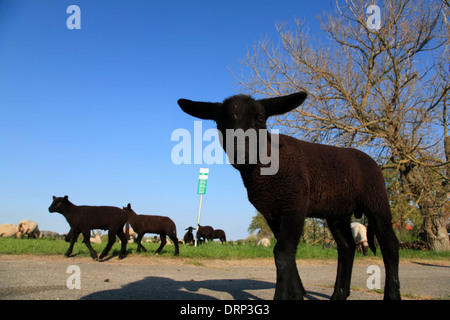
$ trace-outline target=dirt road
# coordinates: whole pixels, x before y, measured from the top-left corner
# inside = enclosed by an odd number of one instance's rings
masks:
[[[231,260],[199,260],[183,258],[151,257],[129,256],[120,262],[116,256],[105,262],[96,262],[89,258],[81,257],[68,258],[57,256],[0,255],[0,299],[37,299],[62,300],[85,299],[112,299],[207,300],[213,299],[248,300],[272,300],[274,293],[276,272],[273,259]],[[422,299],[427,298],[450,299],[450,261],[408,261],[402,263],[400,269],[401,290],[403,298]],[[330,299],[336,274],[336,261],[298,261],[298,268],[309,300]],[[381,272],[381,286],[384,286],[384,268],[380,260],[356,262],[353,271],[351,299],[369,300],[382,299],[382,295],[367,289],[367,281],[370,276],[367,272],[369,265],[379,265]]]

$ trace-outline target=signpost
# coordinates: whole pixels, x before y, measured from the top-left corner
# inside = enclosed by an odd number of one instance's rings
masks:
[[[201,196],[205,194],[206,193],[206,189],[209,171],[209,168],[200,168],[200,171],[199,180],[197,193],[201,195]]]
[[[198,213],[196,231],[197,234],[198,232],[201,212],[202,202],[202,198],[205,193],[206,193],[206,189],[209,171],[209,168],[200,168],[200,172],[198,185],[197,194],[200,194],[200,199]],[[197,238],[196,236],[195,243],[195,248],[197,245]]]

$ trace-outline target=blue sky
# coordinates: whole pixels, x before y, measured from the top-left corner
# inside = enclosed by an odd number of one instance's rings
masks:
[[[176,103],[179,98],[209,101],[219,101],[240,91],[230,70],[239,73],[241,69],[239,62],[259,39],[266,36],[276,41],[275,23],[284,21],[292,24],[295,18],[305,19],[313,31],[318,29],[317,16],[331,8],[331,1],[268,0],[250,1],[192,1],[40,0],[0,0],[0,108],[2,123],[0,127],[0,223],[17,223],[23,219],[31,219],[39,223],[41,230],[51,230],[63,233],[70,229],[62,214],[47,212],[53,196],[69,195],[69,200],[78,205],[109,205],[121,207],[130,203],[137,213],[169,216],[176,222],[179,239],[185,234],[184,228],[196,224],[199,197],[196,193],[200,167],[209,166],[210,171],[200,224],[224,229],[229,239],[237,240],[248,236],[247,229],[256,211],[249,202],[239,173],[229,165],[175,165],[171,159],[171,150],[178,143],[170,140],[172,132],[181,127],[193,133],[195,119],[183,113]],[[77,4],[81,10],[81,30],[69,30],[66,26],[67,6]],[[215,126],[212,121],[203,121],[203,131]]]

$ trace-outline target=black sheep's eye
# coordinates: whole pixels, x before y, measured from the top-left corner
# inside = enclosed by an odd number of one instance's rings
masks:
[[[260,122],[264,122],[264,119],[261,117],[259,117],[258,120]]]

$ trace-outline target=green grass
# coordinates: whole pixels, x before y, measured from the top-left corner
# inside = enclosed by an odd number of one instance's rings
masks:
[[[197,247],[184,245],[180,245],[180,257],[193,258],[230,259],[273,258],[273,249],[274,243],[267,248],[249,243],[245,244],[239,243],[236,245],[230,243],[223,245],[218,242],[201,244]],[[62,255],[67,251],[69,244],[63,241],[58,240],[38,239],[24,239],[0,238],[0,254]],[[311,246],[300,242],[297,252],[297,259],[337,259],[337,249],[323,249],[318,246]],[[437,259],[450,260],[450,252],[417,251],[411,250],[400,250],[400,259]],[[72,254],[79,256],[89,256],[89,252],[85,245],[80,241],[75,244],[74,249]],[[141,253],[142,256],[152,256],[160,244],[150,243],[144,243],[147,253]],[[166,245],[159,256],[171,257],[174,253],[174,245]],[[137,255],[136,250],[137,244],[127,244],[127,250],[128,254]],[[93,244],[92,245],[99,255],[107,243]],[[115,242],[110,254],[117,254],[120,250],[120,244]],[[356,260],[365,259],[362,255],[356,253]],[[376,259],[381,259],[381,254],[378,247]],[[369,253],[369,257],[375,257],[373,253]]]

